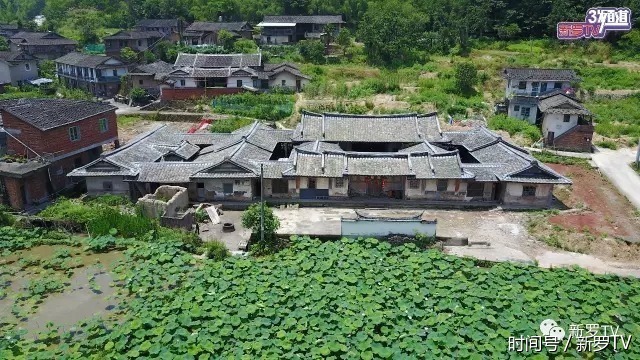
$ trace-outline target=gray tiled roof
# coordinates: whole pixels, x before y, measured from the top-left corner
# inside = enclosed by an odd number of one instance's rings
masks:
[[[173,71],[173,65],[160,60],[152,63],[137,66],[131,74],[137,73],[154,75],[152,74],[166,74]]]
[[[574,70],[568,69],[549,69],[527,68],[505,68],[502,74],[505,79],[524,80],[536,80],[559,81],[575,81],[580,79],[576,74]]]
[[[146,28],[155,28],[178,27],[178,19],[142,19],[136,23],[135,27]]]
[[[4,107],[5,111],[43,131],[69,124],[85,119],[92,116],[113,111],[117,108],[111,105],[98,102],[79,100],[57,99],[20,99],[20,100]]]
[[[5,61],[14,63],[26,61],[35,60],[35,57],[32,56],[26,53],[18,51],[0,51],[0,60],[4,60]]]
[[[590,115],[592,114],[589,111],[577,101],[565,95],[561,94],[557,94],[553,96],[547,97],[539,101],[538,106],[541,112],[546,113],[571,114]]]
[[[250,25],[246,22],[194,22],[185,30],[187,33],[192,32],[216,32],[220,30],[235,31],[241,31],[243,27]]]
[[[17,44],[34,45],[49,45],[53,46],[58,45],[77,45],[76,41],[63,37],[57,33],[49,32],[27,32],[23,31],[13,35],[10,39],[10,41]]]
[[[264,168],[264,178],[269,179],[275,179],[282,178],[284,173],[288,170],[293,168],[293,161],[269,161],[264,163],[263,170]]]
[[[120,149],[104,154],[104,158],[119,166],[123,175],[138,176],[138,181],[149,182],[183,183],[195,178],[258,178],[260,174],[260,164],[264,164],[265,178],[285,178],[293,176],[326,177],[340,177],[352,175],[399,176],[408,176],[420,179],[473,179],[477,181],[499,181],[564,184],[571,182],[537,161],[525,150],[504,141],[486,129],[476,129],[466,132],[451,132],[451,145],[468,146],[470,152],[480,163],[462,164],[458,150],[450,151],[444,150],[424,141],[396,153],[375,153],[344,151],[335,143],[316,141],[303,143],[295,147],[288,159],[271,160],[274,147],[281,142],[289,142],[293,131],[272,129],[256,122],[229,134],[177,134],[165,126],[143,136]],[[162,156],[173,151],[196,150],[197,145],[209,145],[190,157],[188,162],[158,162]],[[71,176],[91,176],[84,167],[74,171]],[[419,118],[413,117],[414,128]],[[203,138],[195,142],[196,136]],[[115,171],[107,166],[107,171]]]
[[[263,22],[268,23],[292,23],[315,24],[334,24],[345,23],[342,19],[342,15],[301,15],[293,16],[267,15],[263,17]]]
[[[451,140],[452,144],[458,145],[462,145],[470,151],[480,148],[497,141],[502,138],[484,127],[476,127],[469,131],[445,132],[444,135],[447,139]]]
[[[236,68],[240,68],[246,66],[253,67],[257,67],[261,66],[261,54],[193,54],[179,53],[174,65],[176,67],[210,68],[227,68],[231,67]]]
[[[342,142],[346,141],[357,142],[409,142],[437,141],[442,139],[436,114],[421,115],[415,114],[375,115],[356,115],[327,113],[321,114],[303,112],[302,118],[294,132],[293,141],[311,141],[318,140],[332,142]]]
[[[103,38],[106,40],[125,40],[148,39],[158,38],[157,39],[164,37],[164,35],[157,31],[148,31],[126,30],[121,30],[114,34]]]
[[[97,68],[106,67],[106,65],[102,65],[107,61],[110,60],[117,61],[119,65],[123,62],[108,56],[100,55],[93,55],[80,53],[76,52],[72,52],[54,60],[57,63],[76,66],[91,68]]]

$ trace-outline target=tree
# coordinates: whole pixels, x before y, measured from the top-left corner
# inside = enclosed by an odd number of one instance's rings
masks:
[[[343,51],[343,55],[347,55],[346,54],[347,49],[351,46],[352,42],[351,33],[347,28],[342,28],[338,34],[337,39],[338,44],[342,47]]]
[[[456,91],[461,94],[470,94],[474,92],[474,85],[476,85],[478,80],[477,68],[474,64],[468,61],[463,61],[465,62],[460,62],[455,65],[455,83]]]
[[[256,53],[258,49],[255,42],[253,40],[245,39],[236,40],[233,46],[233,51],[237,53]]]
[[[235,37],[230,31],[223,29],[218,31],[217,36],[217,41],[218,45],[222,46],[225,50],[229,51],[233,49],[233,46],[235,41]]]
[[[420,28],[422,20],[415,13],[415,9],[408,3],[396,1],[387,1],[379,3],[375,3],[370,6],[360,24],[359,35],[363,42],[368,61],[373,64],[388,66],[411,65],[416,59],[417,43],[414,41],[416,30]]]
[[[145,63],[152,63],[156,61],[157,60],[156,55],[151,51],[147,50],[145,51],[144,51],[143,55]]]
[[[9,49],[9,45],[7,39],[2,36],[0,36],[0,51],[8,51]]]
[[[50,60],[42,60],[38,66],[38,68],[39,76],[43,78],[54,79],[56,74],[56,66],[54,61]]]
[[[323,63],[325,59],[324,54],[325,47],[322,41],[316,40],[303,40],[298,42],[298,49],[301,55],[305,61],[314,63],[315,64],[319,64]]]
[[[279,249],[279,242],[276,233],[280,226],[279,219],[274,215],[272,210],[265,204],[264,207],[264,241],[262,244],[259,239],[258,242],[252,246],[252,252],[259,254],[267,254],[275,252]],[[260,239],[261,227],[261,203],[254,203],[242,214],[242,226],[252,230],[253,234],[256,234],[257,238]]]
[[[122,60],[128,63],[136,62],[138,58],[138,54],[133,50],[129,47],[123,47],[120,52],[120,56]]]

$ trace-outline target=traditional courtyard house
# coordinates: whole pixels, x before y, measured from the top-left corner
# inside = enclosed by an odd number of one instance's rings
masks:
[[[334,26],[335,33],[334,36],[338,33],[341,27],[344,22],[341,15],[301,15],[297,16],[264,16],[263,21],[255,26],[262,29],[260,39],[261,44],[273,45],[288,44],[295,43],[301,40],[310,39],[320,39],[322,34],[324,34],[326,26],[330,24]]]
[[[21,31],[20,30],[17,24],[0,24],[0,36],[3,37],[7,38],[7,39],[16,34]]]
[[[54,32],[28,32],[22,31],[12,36],[9,40],[11,51],[23,51],[41,60],[52,60],[71,52],[75,51],[77,46],[77,42],[66,38]]]
[[[238,93],[244,90],[257,91],[278,87],[301,91],[311,78],[300,72],[296,65],[290,63],[274,64],[263,64],[261,54],[188,54],[180,53],[174,65],[174,70],[167,75],[167,82],[171,88],[162,88],[162,100],[180,100],[205,96],[213,97],[217,95]]]
[[[262,184],[265,197],[273,200],[311,202],[338,200],[381,199],[391,202],[413,202],[506,204],[527,207],[546,207],[550,205],[554,185],[572,182],[536,160],[523,149],[508,143],[487,129],[479,128],[463,132],[441,132],[436,114],[405,114],[376,116],[336,114],[319,114],[304,112],[300,123],[295,130],[277,130],[266,127],[258,122],[229,134],[180,134],[162,126],[121,148],[104,154],[96,161],[73,171],[69,176],[86,179],[88,191],[92,195],[118,192],[136,199],[164,184],[173,184],[187,187],[191,201],[227,200],[248,202],[260,195]],[[264,184],[260,183],[261,166],[264,173]]]
[[[38,78],[38,74],[37,59],[29,54],[22,52],[0,51],[0,84],[6,84],[16,86],[22,85],[31,80],[34,80]]]
[[[509,116],[529,121],[530,123],[535,124],[538,118],[537,105],[540,96],[542,96],[552,91],[561,91],[565,92],[570,91],[572,83],[581,81],[573,70],[567,69],[546,69],[524,68],[508,68],[503,70],[502,76],[506,81],[505,98],[507,99],[508,113]]]
[[[135,68],[128,73],[131,87],[145,89],[150,94],[158,98],[160,92],[161,87],[170,87],[166,82],[168,74],[173,71],[173,65],[162,61],[156,61],[156,62],[135,67]]]
[[[104,145],[118,146],[118,136],[115,111],[115,107],[107,104],[88,101],[57,99],[20,99],[17,100],[0,101],[0,112],[2,123],[2,134],[6,142],[5,152],[13,158],[12,162],[5,160],[0,162],[0,186],[3,202],[16,209],[24,209],[47,200],[49,196],[73,185],[71,179],[66,176],[71,170],[91,162],[99,157]]]
[[[218,35],[219,31],[224,30],[229,32],[237,38],[252,39],[253,28],[249,23],[245,22],[194,22],[183,32],[183,41],[189,45],[218,45]]]
[[[119,57],[123,48],[129,48],[137,52],[141,52],[149,50],[162,39],[164,39],[165,35],[158,31],[123,30],[104,38],[106,56]]]
[[[134,27],[135,30],[145,32],[150,32],[155,31],[160,32],[163,36],[163,38],[172,42],[177,42],[180,38],[180,32],[184,29],[181,29],[181,24],[180,20],[176,19],[144,19],[139,21],[138,21]]]
[[[128,75],[129,66],[120,60],[112,57],[100,55],[91,55],[74,52],[66,55],[55,60],[56,66],[56,73],[59,79],[68,87],[81,89],[89,92],[98,97],[112,97],[116,95],[120,89],[121,77]]]
[[[544,146],[551,147],[560,150],[587,152],[591,152],[594,128],[592,121],[592,114],[576,99],[564,94],[557,94],[543,98],[539,102],[538,107],[542,115],[542,132],[544,139]]]

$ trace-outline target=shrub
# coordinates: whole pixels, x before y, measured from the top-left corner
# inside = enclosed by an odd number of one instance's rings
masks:
[[[94,204],[110,206],[132,205],[130,199],[125,196],[109,194],[105,194],[100,196],[89,199],[88,204]]]
[[[192,232],[188,232],[184,230],[171,228],[159,227],[158,226],[157,231],[158,237],[166,239],[175,240],[183,244],[182,249],[191,253],[195,253],[197,249],[201,247],[203,243],[202,239],[196,234]]]
[[[611,140],[603,140],[596,143],[596,146],[609,149],[616,150],[618,147],[617,143]]]
[[[0,205],[0,227],[5,226],[13,226],[15,223],[15,217],[10,213],[11,209],[7,206],[3,205]]]
[[[100,215],[87,223],[88,232],[93,236],[112,235],[119,235],[128,238],[134,238],[141,237],[156,227],[151,219],[138,215],[124,214],[116,209],[107,207],[102,207],[99,211]]]
[[[465,61],[466,62],[460,62],[455,65],[455,87],[458,93],[463,94],[468,94],[473,93],[474,89],[473,87],[477,84],[478,79],[477,70],[476,66],[473,63]]]
[[[223,260],[230,256],[230,252],[223,243],[217,240],[215,240],[205,243],[206,255],[207,258],[217,261]]]

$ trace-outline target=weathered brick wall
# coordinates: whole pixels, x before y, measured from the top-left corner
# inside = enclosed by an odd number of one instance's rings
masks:
[[[48,195],[47,186],[47,170],[43,169],[25,179],[13,178],[5,177],[4,181],[9,201],[8,205],[17,210],[21,210],[30,205],[45,200]],[[21,189],[23,185],[28,196],[27,203],[26,205],[23,201],[23,197]]]
[[[553,147],[559,150],[563,150],[585,152],[590,152],[591,150],[594,127],[591,125],[578,125],[573,129],[554,140]]]
[[[1,113],[5,128],[9,129],[13,135],[39,154],[49,153],[58,156],[96,144],[118,136],[116,117],[115,110],[110,112],[99,114],[72,124],[61,126],[44,132],[6,112]],[[8,150],[18,154],[26,154],[27,152],[24,146],[11,137],[8,137],[7,144]],[[80,139],[77,141],[71,141],[69,137],[69,128],[72,126],[80,126]],[[100,132],[99,121],[102,118],[108,118],[108,128],[106,132]],[[34,157],[33,153],[29,152],[29,157]]]
[[[197,99],[203,97],[208,97],[213,98],[222,95],[234,94],[242,92],[242,88],[169,88],[161,89],[161,100],[166,101]]]

